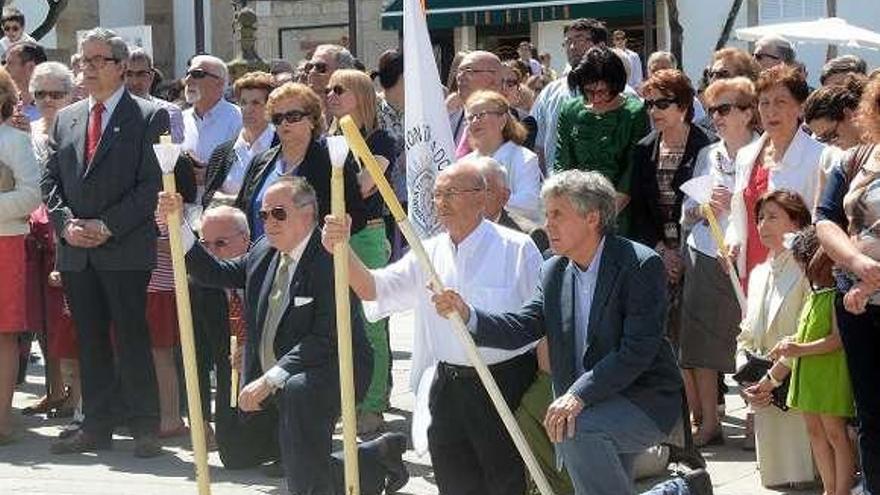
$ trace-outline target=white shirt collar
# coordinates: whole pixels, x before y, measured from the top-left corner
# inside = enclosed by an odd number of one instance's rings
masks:
[[[597,277],[604,249],[605,237],[603,236],[589,265],[586,270],[581,270],[573,260],[570,260],[570,266],[578,277],[586,276]]]
[[[120,84],[116,91],[103,101],[104,111],[107,115],[112,115],[125,90],[124,84]],[[98,103],[98,102],[91,94],[88,98],[88,105],[90,113],[94,105]]]
[[[275,133],[275,128],[270,122],[262,133],[249,145],[244,137],[245,131],[244,127],[240,132],[234,147],[238,149],[244,149],[251,150],[255,152],[262,151],[269,148],[274,137]]]
[[[447,232],[445,235],[447,241],[453,252],[459,252],[467,251],[477,246],[480,240],[490,228],[490,224],[486,219],[482,219],[475,229],[470,233],[456,246]]]
[[[199,116],[195,109],[195,106],[192,107],[193,113],[194,118],[198,120],[207,120],[214,116],[225,101],[225,99],[221,96],[215,104],[211,108],[207,110],[203,116]]]
[[[292,261],[298,263],[304,252],[311,238],[314,233],[313,229],[298,245],[286,254],[291,257]]]

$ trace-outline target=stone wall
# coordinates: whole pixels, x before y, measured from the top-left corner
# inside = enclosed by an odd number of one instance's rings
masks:
[[[268,60],[283,57],[293,64],[315,45],[324,42],[338,42],[343,38],[347,40],[348,28],[348,0],[261,0],[250,3],[258,14],[257,49],[261,56]],[[381,29],[380,17],[382,6],[382,0],[357,0],[358,16],[358,55],[368,68],[375,68],[379,56],[385,50],[398,47],[398,37],[396,31],[385,31]]]

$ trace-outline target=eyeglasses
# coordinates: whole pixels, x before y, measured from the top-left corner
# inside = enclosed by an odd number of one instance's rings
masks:
[[[38,90],[33,93],[35,100],[41,100],[47,97],[54,100],[59,100],[64,98],[68,95],[68,91],[56,91],[42,90]]]
[[[130,78],[136,78],[147,77],[151,75],[153,71],[147,70],[125,70],[125,77]]]
[[[458,75],[469,75],[469,76],[481,73],[494,73],[498,71],[495,69],[479,69],[467,66],[463,67],[459,67],[457,70]]]
[[[645,99],[644,104],[647,111],[653,108],[656,108],[660,110],[665,110],[669,108],[672,104],[677,104],[676,100],[671,98],[652,99]]]
[[[3,25],[2,29],[4,33],[5,32],[17,32],[21,31],[22,27],[17,24],[13,24],[9,24]]]
[[[731,103],[725,103],[717,105],[706,108],[707,115],[712,116],[717,113],[721,116],[726,116],[730,113],[733,108],[737,108],[743,110],[749,108],[748,106],[735,104]]]
[[[313,71],[313,70],[320,74],[324,74],[328,72],[328,67],[326,63],[322,62],[308,62],[304,67],[305,73],[309,73]]]
[[[214,241],[210,241],[203,238],[199,239],[199,243],[204,246],[210,249],[211,248],[222,249],[228,247],[232,242],[227,238],[219,237]]]
[[[781,60],[781,57],[767,53],[755,53],[753,56],[754,59],[760,62],[767,58],[771,59],[776,61]]]
[[[586,36],[581,36],[577,37],[568,37],[563,40],[562,46],[565,47],[577,44],[582,44],[593,43],[592,39]]]
[[[97,55],[90,57],[82,57],[80,60],[80,67],[90,67],[96,69],[101,69],[109,63],[117,63],[120,61],[116,58]]]
[[[276,206],[268,210],[260,210],[258,213],[260,219],[265,222],[270,216],[275,220],[281,222],[286,221],[288,217],[288,213],[285,208],[280,206]]]
[[[504,115],[505,112],[498,110],[488,110],[480,112],[470,113],[465,114],[465,120],[469,123],[473,123],[478,121],[482,121],[487,115],[494,115],[499,116]]]
[[[287,112],[281,113],[276,113],[272,114],[271,119],[272,123],[276,126],[281,126],[282,122],[286,122],[292,124],[297,123],[303,120],[303,119],[309,115],[305,112],[298,110],[292,110]]]
[[[707,73],[707,77],[709,80],[724,79],[732,78],[732,74],[728,70],[724,69],[718,70],[709,70]]]
[[[511,88],[515,87],[519,85],[519,81],[516,79],[503,79],[502,82],[503,86],[510,88]]]
[[[452,199],[456,196],[467,193],[482,192],[486,189],[482,188],[478,188],[462,189],[451,188],[446,190],[434,190],[432,193],[433,198],[435,201]]]
[[[347,89],[338,84],[334,86],[325,88],[325,93],[328,97],[332,94],[336,96],[340,96],[347,92]]]
[[[605,100],[611,97],[611,93],[607,87],[599,87],[601,88],[593,87],[594,88],[582,87],[581,90],[585,97],[590,101],[594,101],[601,97]]]
[[[220,76],[207,71],[203,69],[195,68],[197,69],[191,69],[186,72],[186,77],[191,77],[189,78],[200,80],[206,77],[210,77],[216,79],[220,79]]]

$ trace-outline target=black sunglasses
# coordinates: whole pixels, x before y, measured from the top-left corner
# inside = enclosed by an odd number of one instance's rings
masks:
[[[677,103],[675,99],[670,98],[652,99],[645,99],[644,103],[646,110],[650,110],[652,108],[656,108],[660,110],[666,110],[672,105]]]
[[[754,59],[755,59],[760,62],[761,61],[766,58],[768,58],[772,60],[781,60],[781,57],[774,55],[766,53],[757,53],[753,55]]]
[[[329,97],[332,93],[333,94],[337,96],[340,96],[347,92],[347,89],[343,87],[340,85],[336,85],[331,87],[327,87],[325,90],[325,94]]]
[[[281,222],[286,221],[288,217],[288,212],[284,207],[278,206],[272,208],[269,210],[260,210],[258,213],[260,219],[265,222],[270,216],[274,219]]]
[[[328,72],[328,67],[326,63],[322,62],[308,62],[304,67],[304,71],[307,73],[312,72],[313,70],[321,74]]]
[[[281,113],[276,113],[272,114],[271,119],[272,123],[276,126],[280,126],[284,122],[291,123],[291,124],[299,122],[306,118],[308,114],[302,111],[296,110],[292,110],[287,112]]]
[[[737,108],[743,110],[749,108],[748,106],[740,105],[729,103],[725,103],[714,106],[709,107],[706,109],[707,115],[711,116],[717,113],[722,116],[726,116],[730,113],[733,108]]]
[[[715,71],[711,70],[707,71],[707,76],[709,80],[722,79],[727,79],[732,77],[731,73],[725,69]]]
[[[199,243],[209,248],[213,247],[219,249],[220,249],[230,246],[230,240],[223,238],[219,238],[215,241],[209,241],[205,239],[199,239]]]
[[[54,100],[58,100],[62,99],[68,95],[68,92],[64,91],[47,91],[39,90],[35,91],[33,95],[35,100],[41,100],[48,97]]]
[[[214,74],[204,70],[196,68],[197,69],[192,69],[187,71],[185,75],[194,79],[203,79],[206,77],[210,77],[216,79],[220,79],[220,77]]]

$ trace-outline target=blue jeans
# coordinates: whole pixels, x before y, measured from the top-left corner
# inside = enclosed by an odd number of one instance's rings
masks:
[[[621,396],[615,395],[600,403],[585,408],[577,418],[575,436],[557,445],[557,451],[570,475],[577,495],[621,495],[633,493],[632,480],[632,470],[635,457],[650,447],[661,442],[667,437],[640,408]]]

